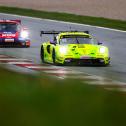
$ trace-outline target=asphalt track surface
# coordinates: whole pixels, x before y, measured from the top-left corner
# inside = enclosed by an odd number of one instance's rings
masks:
[[[50,40],[48,39],[52,37],[47,36],[43,36],[43,38],[40,37],[40,30],[68,30],[71,28],[70,27],[74,30],[89,30],[92,35],[96,37],[105,45],[109,47],[111,59],[111,65],[107,67],[96,67],[82,66],[84,67],[76,66],[63,66],[69,69],[70,69],[94,75],[96,75],[109,78],[115,80],[123,82],[126,82],[126,32],[114,31],[115,30],[104,29],[96,27],[92,27],[83,25],[73,24],[61,22],[56,22],[54,21],[37,19],[24,17],[19,17],[17,16],[0,14],[0,19],[20,19],[22,20],[22,24],[28,28],[29,30],[31,42],[31,47],[29,48],[0,48],[0,54],[4,54],[14,56],[19,58],[23,58],[31,60],[35,63],[39,64],[43,64],[41,63],[40,54],[40,47],[43,41]]]

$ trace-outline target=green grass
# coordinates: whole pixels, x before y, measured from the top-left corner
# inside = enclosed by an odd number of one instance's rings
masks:
[[[3,126],[126,126],[126,119],[125,121],[126,114],[126,95],[123,93],[115,91],[108,91],[96,86],[91,86],[86,84],[82,84],[79,80],[56,80],[48,76],[42,74],[38,76],[28,75],[17,73],[1,68],[0,69],[0,125]]]
[[[79,23],[84,24],[86,24],[98,26],[111,28],[123,30],[126,30],[126,21],[123,21],[110,19],[99,17],[95,17],[85,16],[70,14],[65,13],[51,12],[42,11],[29,9],[26,9],[14,7],[8,7],[0,6],[0,12],[4,13],[8,13],[21,15],[35,17],[49,19],[55,20],[66,21]]]

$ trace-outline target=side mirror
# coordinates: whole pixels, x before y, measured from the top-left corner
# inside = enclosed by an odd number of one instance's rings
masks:
[[[23,27],[23,30],[28,30],[28,28],[27,27]]]
[[[98,42],[98,45],[102,45],[102,42]]]
[[[57,45],[56,44],[56,42],[51,40],[50,43],[51,44]]]

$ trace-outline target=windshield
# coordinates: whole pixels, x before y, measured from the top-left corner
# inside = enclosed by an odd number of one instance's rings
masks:
[[[86,36],[87,37],[83,36],[70,36],[68,37],[64,37],[60,39],[60,43],[61,45],[70,44],[97,44],[97,41],[92,38],[90,38]]]
[[[0,23],[0,31],[17,31],[17,24],[15,23]]]

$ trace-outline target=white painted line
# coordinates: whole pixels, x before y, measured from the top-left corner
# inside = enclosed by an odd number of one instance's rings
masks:
[[[91,79],[89,81],[93,79],[94,81],[93,77],[92,79],[89,75],[85,75],[81,76],[83,75],[78,75],[77,71],[76,73],[75,71],[76,74],[74,75],[66,76],[68,75],[63,75],[60,77],[57,78],[62,79],[67,79],[65,78],[70,79],[81,79],[79,80]],[[78,73],[80,74],[84,74],[80,72]],[[96,80],[96,79],[95,78],[95,80]]]
[[[11,58],[0,58],[0,61],[8,61],[8,62],[12,60],[21,61],[25,61],[25,60],[30,62],[32,61],[27,59],[23,59]]]
[[[10,15],[14,16],[19,17],[30,19],[40,20],[43,21],[41,20],[47,21],[59,23],[71,24],[76,25],[84,26],[88,27],[97,28],[101,29],[114,31],[118,32],[122,32],[126,33],[126,31],[120,30],[109,28],[97,26],[90,25],[77,23],[68,22],[62,21],[53,20],[49,19],[45,19],[33,17],[23,16],[18,15],[14,14],[10,14],[0,13],[0,14],[5,15],[9,15],[10,17]]]
[[[80,75],[74,76],[70,76],[70,78],[77,79],[86,79],[95,80],[104,81],[109,80],[109,79],[101,77],[89,75],[87,74],[88,75],[84,75],[82,72],[82,75],[78,76]]]
[[[59,68],[54,66],[28,66],[26,65],[27,68],[29,68],[29,69],[62,69],[62,68]],[[64,68],[63,69],[64,69]]]
[[[114,82],[112,83],[118,86],[126,86],[126,83],[118,81],[113,81],[115,80],[111,81]]]
[[[110,85],[114,84],[110,81],[102,81],[96,80],[94,81],[83,81],[83,83],[91,84],[92,85],[109,85],[110,83]]]
[[[47,70],[48,71],[44,71],[44,72],[52,74],[83,74],[81,72],[73,71],[60,70],[53,71]]]
[[[7,58],[8,57],[9,59],[9,56],[3,55],[0,54],[0,58]]]
[[[118,81],[107,80],[103,81],[105,80],[101,81],[97,80],[93,81],[88,80],[90,81],[84,81],[82,82],[94,85],[108,85],[113,86],[111,85],[116,86],[126,86],[126,83],[116,82]]]
[[[9,62],[6,64],[12,64],[17,65],[21,64],[24,65],[22,64],[26,65],[25,64],[33,65],[33,63],[27,62]]]

